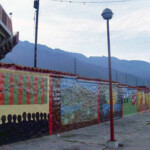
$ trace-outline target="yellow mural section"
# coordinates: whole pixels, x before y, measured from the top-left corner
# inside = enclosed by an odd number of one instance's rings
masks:
[[[113,90],[112,92],[113,100],[113,113],[115,111],[114,106],[115,105],[117,100],[116,99],[116,94]],[[109,90],[107,89],[105,93],[107,103],[110,105],[110,99]]]
[[[147,91],[145,94],[145,100],[146,108],[145,108],[148,112],[149,109],[149,105],[150,107],[149,102],[149,93]]]
[[[137,94],[137,111],[139,112],[143,111],[143,91],[138,91]]]

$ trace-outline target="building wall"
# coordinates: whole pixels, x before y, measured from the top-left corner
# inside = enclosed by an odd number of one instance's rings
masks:
[[[144,91],[141,91],[141,90],[137,92],[137,110],[138,112],[142,112],[144,110],[145,100],[144,95]]]
[[[0,4],[0,21],[7,27],[11,34],[13,34],[12,27],[12,21],[11,20],[5,11]],[[5,30],[5,32],[6,32],[6,31]]]
[[[85,126],[89,124],[98,123],[98,91],[97,86],[99,85],[95,82],[89,82],[89,81],[66,77],[62,78],[57,78],[53,77],[53,110],[54,114],[53,118],[54,118],[53,122],[54,126],[54,132],[62,131],[81,127]]]

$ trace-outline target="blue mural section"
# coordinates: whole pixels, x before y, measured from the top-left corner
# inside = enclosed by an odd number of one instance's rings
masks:
[[[128,88],[122,88],[123,92],[123,116],[126,116],[137,112],[137,90]]]
[[[61,93],[61,124],[63,125],[67,125],[79,123],[86,122],[93,120],[98,119],[98,103],[97,101],[98,97],[97,92],[98,94],[97,87],[97,83],[93,82],[90,82],[82,80],[78,80],[74,78],[65,78],[61,79],[61,87],[60,85]]]
[[[102,108],[103,106],[103,112],[105,116],[110,110],[110,104],[103,104]],[[121,104],[114,104],[114,109],[116,112],[120,112],[121,108]]]

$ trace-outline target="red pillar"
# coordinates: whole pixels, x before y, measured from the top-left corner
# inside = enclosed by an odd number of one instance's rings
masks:
[[[109,74],[109,88],[110,102],[110,141],[115,141],[114,136],[114,126],[113,111],[113,102],[112,87],[112,82],[111,67],[111,56],[110,47],[110,43],[109,28],[109,20],[107,20],[107,33],[108,47],[108,60]]]

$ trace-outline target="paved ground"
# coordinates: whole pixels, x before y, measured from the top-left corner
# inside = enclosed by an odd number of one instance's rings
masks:
[[[106,148],[105,144],[109,139],[109,122],[101,124],[83,128],[59,134],[50,136],[46,136],[38,139],[30,140],[13,144],[1,146],[0,150],[117,150],[110,148]],[[150,150],[150,112],[145,113],[132,115],[118,120],[115,120],[115,139],[119,142],[120,146],[116,149],[119,150]]]

